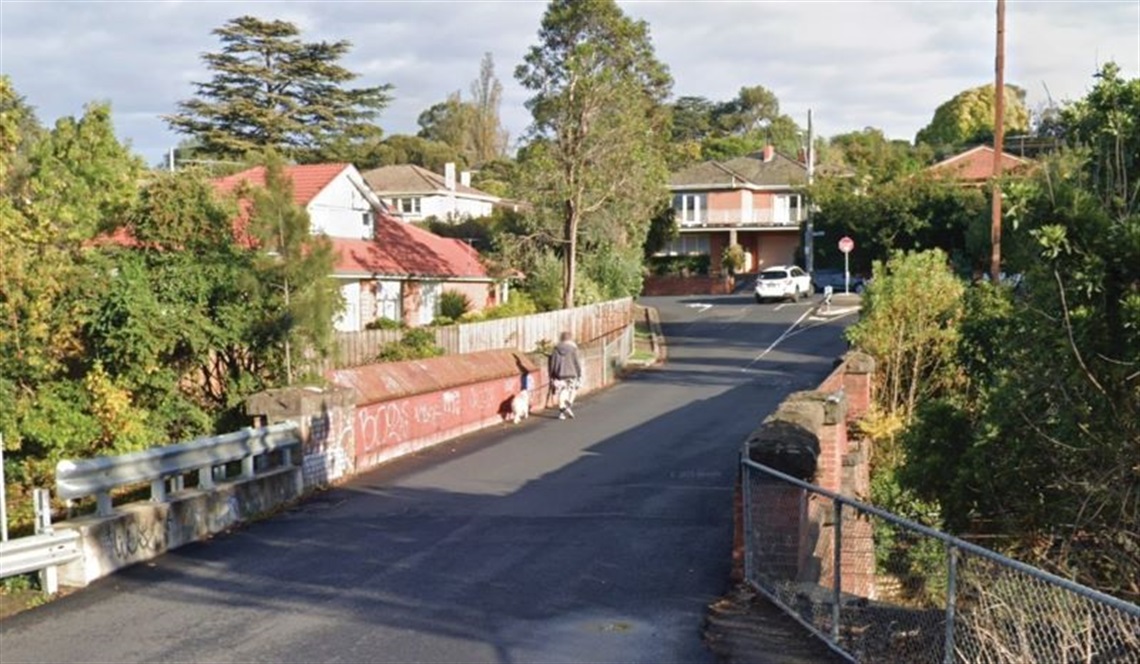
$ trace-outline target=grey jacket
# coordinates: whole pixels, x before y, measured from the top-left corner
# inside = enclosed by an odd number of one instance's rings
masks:
[[[549,359],[549,371],[551,379],[569,379],[582,377],[582,369],[577,346],[571,341],[558,343]]]

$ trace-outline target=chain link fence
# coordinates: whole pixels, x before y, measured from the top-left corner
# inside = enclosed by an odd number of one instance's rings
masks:
[[[1093,590],[855,500],[841,496],[743,458],[742,475],[746,581],[846,658],[861,662],[892,662],[1049,663],[1140,663],[1140,607]]]

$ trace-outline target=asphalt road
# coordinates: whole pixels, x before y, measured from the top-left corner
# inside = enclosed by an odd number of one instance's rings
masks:
[[[644,303],[659,307],[669,345],[669,362],[579,402],[576,419],[561,422],[543,413],[516,427],[509,425],[479,433],[363,475],[275,517],[120,572],[67,597],[0,622],[0,661],[19,662],[711,662],[700,633],[705,606],[727,590],[730,563],[732,488],[739,443],[789,392],[816,386],[845,348],[839,330],[850,318],[825,323],[808,316],[811,304],[757,305],[749,297],[649,298]]]

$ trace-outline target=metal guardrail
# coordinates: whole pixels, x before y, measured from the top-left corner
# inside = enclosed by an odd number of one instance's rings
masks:
[[[0,542],[0,578],[23,574],[70,562],[80,557],[80,552],[78,547],[79,533],[73,530],[64,530],[13,539],[5,542]]]
[[[57,493],[60,498],[71,500],[95,495],[97,500],[97,515],[106,516],[114,512],[110,492],[122,486],[150,482],[152,501],[161,502],[166,500],[167,481],[171,481],[175,491],[182,489],[185,474],[197,472],[198,488],[206,489],[214,487],[216,469],[232,462],[242,461],[242,477],[253,477],[255,470],[255,458],[268,453],[300,446],[301,442],[298,425],[292,421],[267,427],[240,431],[113,457],[101,457],[76,461],[66,460],[58,462],[56,470]]]
[[[885,511],[797,479],[742,457],[745,545],[745,577],[750,584],[848,660],[872,662],[1007,662],[1028,663],[1099,662],[1140,663],[1140,607]]]
[[[33,495],[36,517],[36,535],[0,541],[0,579],[36,571],[40,572],[42,590],[53,595],[58,589],[58,566],[78,559],[81,555],[79,548],[79,533],[75,531],[53,531],[51,521],[50,493],[44,489],[34,489]]]

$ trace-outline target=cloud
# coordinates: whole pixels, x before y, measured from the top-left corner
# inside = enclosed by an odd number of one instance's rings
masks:
[[[210,31],[243,14],[295,22],[306,40],[349,40],[354,47],[343,63],[361,75],[356,85],[394,84],[394,100],[379,120],[387,133],[415,132],[418,114],[456,89],[466,95],[484,52],[491,52],[504,87],[502,117],[515,138],[524,131],[530,118],[523,105],[529,94],[513,80],[513,71],[535,40],[545,5],[541,2],[11,2],[0,3],[0,66],[46,122],[79,112],[89,100],[111,101],[118,132],[151,162],[179,140],[158,116],[175,110],[177,102],[194,94],[192,82],[209,79],[199,57],[219,45]],[[892,137],[910,139],[930,118],[937,106],[960,91],[993,80],[994,2],[867,2],[622,2],[622,9],[649,24],[659,58],[668,64],[675,79],[674,93],[726,100],[746,85],[763,85],[777,94],[783,111],[805,124],[807,109],[813,109],[817,132],[828,135],[875,125]],[[1027,88],[1031,108],[1046,102],[1046,86],[1055,100],[1080,98],[1090,85],[1097,65],[1114,58],[1128,77],[1140,77],[1140,4],[1134,0],[1069,2],[1035,1],[1007,3],[1007,80]]]

